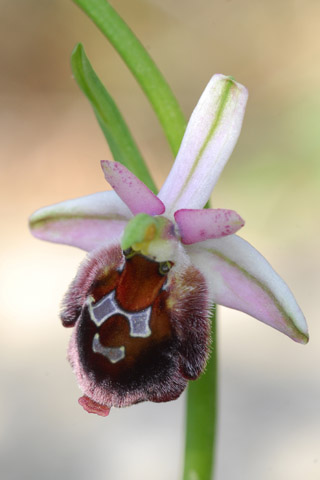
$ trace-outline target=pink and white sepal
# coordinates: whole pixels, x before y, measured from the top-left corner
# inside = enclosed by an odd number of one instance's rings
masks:
[[[306,321],[289,288],[260,253],[247,242],[234,234],[245,224],[234,210],[216,209],[203,209],[235,145],[240,132],[247,99],[247,90],[230,77],[215,75],[205,89],[190,119],[176,159],[168,177],[157,196],[121,164],[102,160],[102,166],[106,179],[114,190],[101,192],[40,209],[30,219],[31,231],[35,236],[44,240],[76,246],[89,252],[90,258],[94,258],[95,252],[116,245],[129,246],[147,258],[159,263],[168,261],[175,265],[168,274],[168,283],[189,264],[203,276],[206,288],[208,305],[215,303],[245,312],[280,331],[299,343],[307,343],[308,335]],[[82,400],[83,407],[90,410],[90,400]],[[92,392],[83,392],[93,401]],[[82,298],[80,291],[77,299]]]

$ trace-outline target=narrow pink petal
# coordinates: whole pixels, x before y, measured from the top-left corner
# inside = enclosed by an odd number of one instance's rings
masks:
[[[30,218],[30,228],[33,235],[38,238],[56,243],[71,245],[89,251],[97,247],[110,244],[119,240],[128,221],[132,217],[131,213],[127,207],[117,195],[112,191],[105,191],[63,202],[50,206],[42,208],[34,213]]]
[[[160,191],[158,196],[164,203],[166,207],[166,215],[172,216],[174,211],[184,208],[202,208],[210,197],[212,190],[236,144],[240,132],[247,99],[247,91],[245,87],[235,82],[232,78],[221,75],[214,75],[207,86],[191,116],[176,159],[168,177]]]
[[[240,229],[244,224],[243,220],[234,210],[218,209],[202,209],[198,210],[184,209],[174,212],[174,217],[180,232],[182,243],[187,244],[191,244],[204,241],[210,239],[217,239],[234,233]]]
[[[150,215],[160,215],[165,212],[165,207],[161,200],[141,181],[123,165],[117,162],[109,161],[101,161],[101,165],[106,179],[119,196],[128,207],[134,215],[141,213],[146,213]]]
[[[284,333],[297,342],[304,343],[308,342],[308,331],[305,319],[292,293],[286,284],[274,270],[264,257],[247,242],[239,237],[233,235],[222,239],[209,240],[200,244],[187,247],[191,260],[207,279],[210,295],[213,302],[219,304],[242,311],[250,315]]]

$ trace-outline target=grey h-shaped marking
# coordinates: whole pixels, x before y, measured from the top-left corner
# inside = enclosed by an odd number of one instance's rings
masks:
[[[90,317],[97,327],[99,327],[111,317],[117,314],[120,314],[126,317],[130,326],[130,337],[140,337],[145,338],[151,335],[151,331],[149,325],[152,307],[151,306],[138,312],[128,312],[122,309],[118,304],[115,297],[115,289],[112,292],[104,297],[94,305],[93,302],[93,298],[89,297],[88,305]]]
[[[88,297],[88,306],[90,317],[97,327],[99,327],[112,316],[116,314],[124,315],[128,320],[130,327],[130,337],[140,337],[145,338],[151,335],[149,324],[152,306],[139,312],[133,313],[127,312],[120,308],[115,297],[115,290],[93,305],[93,297]],[[101,344],[99,332],[94,335],[92,344],[92,348],[95,353],[99,353],[108,358],[111,363],[116,363],[125,358],[125,346],[115,347],[106,347]]]

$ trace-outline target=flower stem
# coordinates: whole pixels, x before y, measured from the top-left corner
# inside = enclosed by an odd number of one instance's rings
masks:
[[[73,0],[91,19],[108,39],[118,52],[133,74],[146,95],[154,110],[164,131],[174,156],[177,154],[186,126],[186,121],[178,103],[172,91],[163,76],[146,50],[128,26],[112,7],[107,0]]]
[[[217,420],[217,341],[216,318],[216,308],[213,308],[211,316],[212,328],[211,357],[207,365],[205,373],[195,382],[189,382],[187,394],[185,454],[183,480],[212,480],[213,474],[215,455],[215,439]]]

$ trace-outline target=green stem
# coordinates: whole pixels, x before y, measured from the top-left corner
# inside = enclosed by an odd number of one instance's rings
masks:
[[[211,317],[212,327],[211,357],[207,365],[205,373],[195,382],[189,382],[187,393],[187,412],[185,448],[185,458],[183,480],[212,480],[213,474],[215,455],[215,439],[217,419],[217,351],[216,308],[213,308]]]
[[[80,7],[81,7],[107,38],[118,52],[133,74],[148,98],[161,124],[173,153],[176,157],[186,126],[186,121],[178,103],[169,86],[150,56],[137,38],[127,25],[106,0],[72,0]]]

